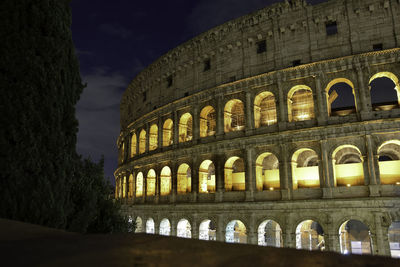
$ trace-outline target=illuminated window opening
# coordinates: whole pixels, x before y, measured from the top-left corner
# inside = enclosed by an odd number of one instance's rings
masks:
[[[141,154],[145,153],[146,149],[146,131],[143,129],[142,129],[139,136],[139,154]]]
[[[283,247],[282,232],[280,225],[276,222],[272,220],[266,220],[259,225],[258,230],[258,245],[263,246],[279,247]]]
[[[200,137],[205,137],[215,135],[216,131],[216,113],[213,107],[211,106],[205,106],[200,113]]]
[[[356,107],[354,86],[352,82],[344,78],[339,78],[331,81],[328,85],[326,89],[326,93],[328,112],[328,116],[346,116],[350,114],[356,113]]]
[[[214,224],[213,224],[211,220],[205,220],[201,222],[199,228],[199,239],[201,240],[216,241],[216,228]]]
[[[191,238],[191,226],[188,220],[184,219],[182,219],[178,222],[177,227],[177,237],[186,238]]]
[[[157,149],[158,145],[158,126],[156,124],[152,124],[154,125],[151,125],[149,133],[149,150],[152,151],[156,149]]]
[[[135,221],[135,231],[133,232],[138,233],[142,233],[143,231],[143,222],[141,217],[137,217]]]
[[[137,138],[136,134],[133,134],[131,138],[131,157],[134,157],[136,155],[137,147]]]
[[[167,166],[166,166],[161,170],[160,185],[161,189],[160,195],[161,193],[161,196],[169,195],[171,192],[171,169]]]
[[[167,119],[164,123],[163,128],[163,147],[165,147],[169,146],[173,144],[173,122],[171,119]]]
[[[186,113],[182,115],[179,122],[179,141],[180,143],[183,142],[191,141],[193,137],[193,130],[192,132],[193,125],[192,120],[192,116],[190,113]]]
[[[255,128],[272,125],[277,123],[276,104],[274,95],[270,92],[262,92],[256,96],[254,103],[254,114]]]
[[[318,156],[315,151],[306,148],[304,149],[300,149],[295,152],[292,157],[292,167],[293,185],[293,189],[306,188],[319,188],[320,186],[319,172],[318,161]]]
[[[363,185],[365,184],[364,179],[363,160],[362,155],[359,149],[352,145],[342,145],[335,149],[335,150],[332,154],[332,163],[334,170],[334,180],[335,186],[352,186]]]
[[[146,195],[149,196],[153,196],[155,195],[156,183],[156,173],[154,169],[150,169],[147,175],[146,182],[147,186]]]
[[[379,167],[380,179],[381,184],[388,185],[400,185],[400,140],[391,140],[383,143],[378,149],[378,154],[379,158],[378,163]]]
[[[256,187],[258,191],[269,190],[280,190],[280,179],[279,166],[279,162],[277,158],[274,154],[270,153],[263,153],[257,158],[256,163]]]
[[[243,102],[237,99],[233,99],[233,100],[228,101],[225,106],[224,113],[224,132],[240,131],[244,129],[245,127],[245,120],[244,107]]]
[[[238,157],[231,157],[226,161],[224,169],[224,178],[225,191],[245,191],[245,168],[243,159],[242,159]]]
[[[143,195],[143,186],[144,180],[143,173],[141,172],[139,172],[136,177],[136,197],[142,197]]]
[[[210,160],[205,160],[200,164],[199,171],[199,193],[214,193],[215,191],[215,184],[216,186],[215,179],[216,179],[215,174],[215,167],[212,161]]]
[[[129,179],[129,186],[128,197],[132,198],[134,195],[134,178],[132,174],[130,174]]]
[[[388,235],[391,257],[396,258],[400,258],[400,221],[396,221],[392,223],[388,230]]]
[[[372,108],[377,111],[382,110],[389,110],[400,107],[400,88],[399,81],[396,75],[392,73],[388,72],[380,72],[371,77],[369,83],[371,99]]]
[[[149,234],[155,234],[155,224],[153,219],[151,218],[149,218],[146,222],[146,233]]]
[[[227,224],[226,230],[225,241],[228,243],[239,243],[246,244],[247,242],[247,237],[246,228],[244,224],[239,220],[233,220]]]
[[[341,254],[353,254],[366,255],[371,254],[371,240],[369,228],[363,223],[357,220],[349,220],[344,222],[339,229],[340,244]]]
[[[123,178],[122,196],[124,198],[126,198],[127,186],[127,179],[125,175]]]
[[[188,164],[181,164],[178,169],[177,180],[177,190],[178,194],[183,194],[190,193],[191,191],[191,170]]]
[[[314,114],[314,106],[312,90],[308,87],[304,85],[299,85],[301,86],[296,86],[291,89],[288,94],[288,116],[289,122],[304,121],[314,119],[315,115]]]
[[[309,251],[316,250],[325,251],[324,231],[319,223],[312,220],[307,220],[302,222],[297,226],[296,231],[296,248],[298,249],[311,250]]]
[[[166,236],[170,236],[171,229],[171,225],[169,220],[165,218],[160,222],[160,225],[159,234],[162,235]]]

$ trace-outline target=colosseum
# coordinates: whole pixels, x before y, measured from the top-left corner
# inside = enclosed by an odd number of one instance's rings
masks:
[[[312,6],[304,0],[293,0],[278,3],[218,26],[169,51],[137,75],[124,93],[121,102],[121,132],[118,139],[119,163],[115,172],[116,186],[115,197],[122,202],[124,214],[136,221],[136,231],[199,239],[313,250],[324,250],[342,253],[368,254],[400,257],[400,47],[400,0],[333,0]]]

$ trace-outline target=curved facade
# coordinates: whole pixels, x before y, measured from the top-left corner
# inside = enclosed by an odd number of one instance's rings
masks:
[[[400,50],[398,45],[400,35],[400,5],[398,1],[331,1],[313,6],[301,1],[291,1],[271,6],[217,27],[172,50],[140,73],[128,87],[121,102],[121,134],[118,139],[119,166],[116,172],[116,198],[123,200],[125,213],[137,221],[139,231],[213,240],[336,251],[344,253],[367,253],[397,256],[400,251],[400,211]]]

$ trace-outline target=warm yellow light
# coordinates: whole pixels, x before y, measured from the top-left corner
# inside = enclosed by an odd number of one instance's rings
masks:
[[[351,184],[348,184],[345,186],[350,187],[351,187]]]
[[[400,182],[396,182],[396,185],[400,185]]]
[[[274,190],[274,187],[270,187],[269,190],[272,191]]]
[[[305,120],[310,118],[309,114],[300,114],[302,115],[298,115],[297,118],[300,120]]]

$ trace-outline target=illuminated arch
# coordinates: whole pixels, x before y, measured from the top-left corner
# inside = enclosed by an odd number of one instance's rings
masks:
[[[134,133],[131,138],[131,157],[134,157],[136,155],[137,151],[137,137],[135,133]]]
[[[146,193],[147,196],[153,196],[155,195],[156,181],[156,173],[154,169],[150,169],[147,174],[146,183],[147,188]]]
[[[242,221],[238,220],[234,220],[230,222],[229,222],[226,227],[226,232],[225,241],[228,243],[239,243],[246,244],[247,242],[247,234],[246,227]]]
[[[319,173],[318,160],[318,156],[314,150],[307,148],[297,150],[292,157],[292,169],[293,185],[293,189],[304,188],[315,188],[320,187]]]
[[[186,113],[182,115],[179,122],[179,142],[186,142],[192,140],[193,136],[193,123],[192,116],[190,113]]]
[[[122,197],[125,198],[126,198],[127,186],[127,177],[125,176],[124,175],[123,180],[122,193]]]
[[[226,162],[224,168],[224,179],[225,191],[244,191],[245,189],[245,168],[243,159],[236,156],[229,158]]]
[[[334,169],[334,182],[336,186],[349,186],[364,185],[364,179],[363,160],[361,151],[357,147],[353,145],[341,145],[334,150],[332,154],[332,165]]]
[[[371,240],[369,228],[363,222],[356,220],[349,220],[344,222],[339,229],[340,244],[341,254],[371,254]]]
[[[262,92],[255,97],[254,104],[254,114],[255,128],[258,128],[264,126],[268,126],[276,123],[277,121],[276,107],[275,100],[273,93],[266,91]]]
[[[161,220],[160,224],[159,233],[160,235],[169,236],[171,231],[171,225],[169,220],[165,218],[162,220]]]
[[[296,249],[315,250],[321,250],[321,251],[325,250],[324,232],[322,226],[318,222],[311,220],[305,220],[298,225],[296,229]]]
[[[152,218],[148,218],[146,222],[146,233],[149,234],[154,234],[155,232],[155,224],[153,219]]]
[[[289,122],[296,121],[301,121],[310,120],[315,117],[314,112],[313,92],[311,88],[305,85],[299,85],[292,87],[288,94],[288,99],[287,97],[288,105],[288,116]]]
[[[160,191],[161,196],[169,195],[171,192],[171,169],[167,166],[166,166],[161,170],[160,185],[161,189],[160,187],[161,193]]]
[[[391,140],[384,142],[378,149],[379,162],[378,160],[379,167],[380,179],[381,184],[391,184],[400,185],[400,140]]]
[[[177,237],[187,238],[191,238],[191,226],[188,220],[186,219],[182,219],[178,222],[177,227]]]
[[[256,160],[256,186],[258,191],[267,190],[271,190],[280,189],[280,182],[279,163],[278,158],[272,153],[267,152],[258,156]]]
[[[394,258],[400,258],[400,221],[395,221],[394,223],[393,221],[388,230],[388,235],[389,245],[391,252],[391,256]]]
[[[216,239],[216,230],[215,226],[212,222],[212,221],[208,219],[201,221],[199,228],[199,239],[202,240],[210,240],[215,241]]]
[[[326,88],[326,93],[328,113],[329,116],[345,116],[356,112],[357,108],[357,104],[355,100],[355,95],[354,84],[349,80],[345,78],[336,78],[329,83]],[[347,102],[344,105],[343,102]],[[342,86],[345,84],[346,86]]]
[[[244,129],[245,125],[245,119],[244,106],[242,101],[237,99],[232,99],[226,103],[224,110],[224,131],[226,132],[239,131]]]
[[[134,196],[134,178],[132,174],[130,174],[129,179],[129,188],[128,195],[130,198]]]
[[[133,232],[138,233],[142,233],[143,231],[143,221],[141,217],[137,217],[135,221],[135,231]]]
[[[260,224],[258,228],[258,245],[262,246],[283,247],[282,236],[282,231],[280,225],[276,222],[272,220],[266,220]]]
[[[173,144],[173,121],[170,119],[166,119],[163,125],[163,147],[169,146]]]
[[[139,172],[136,177],[136,197],[140,197],[143,196],[143,188],[144,180],[143,173],[141,172]]]
[[[141,154],[145,153],[146,149],[146,131],[143,129],[142,129],[139,135],[139,154]]]
[[[375,110],[389,110],[393,108],[396,108],[400,106],[400,86],[398,77],[394,74],[390,72],[384,72],[379,72],[375,74],[371,77],[369,81],[371,98],[371,103]],[[395,92],[391,91],[392,89],[384,87],[385,88],[379,87],[379,91],[374,85],[373,81],[381,78],[385,78],[390,79],[393,83],[393,88]],[[386,97],[384,98],[389,98],[383,101],[380,99],[378,94],[377,96],[378,90],[381,95]],[[384,94],[381,94],[383,90]]]
[[[212,161],[210,160],[205,160],[200,164],[199,171],[199,193],[214,193],[215,191],[215,184],[216,186],[215,179],[215,167]]]
[[[206,106],[201,110],[200,115],[200,137],[205,137],[215,135],[216,131],[216,114],[215,109],[211,106]]]
[[[156,149],[157,149],[158,145],[158,126],[156,124],[152,124],[149,131],[149,150],[152,151]]]
[[[177,190],[178,194],[185,194],[191,192],[191,170],[189,166],[189,165],[184,163],[179,166],[177,176]]]

